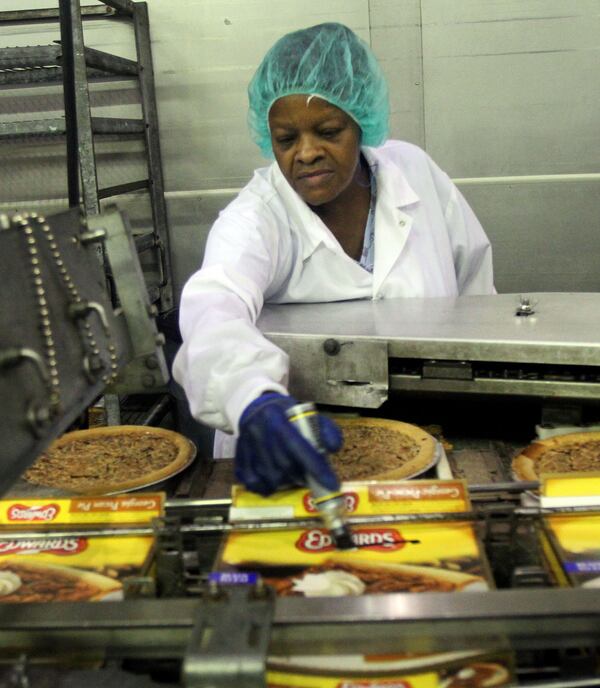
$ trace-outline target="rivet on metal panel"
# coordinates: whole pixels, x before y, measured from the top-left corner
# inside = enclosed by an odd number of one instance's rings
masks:
[[[35,436],[41,437],[44,431],[49,424],[52,418],[52,410],[44,402],[40,402],[39,404],[31,402],[28,407],[26,413],[27,422],[31,431],[33,432]]]
[[[145,364],[147,368],[152,370],[157,368],[159,367],[159,363],[155,355],[149,355],[145,360]]]
[[[515,313],[516,316],[529,316],[535,313],[534,307],[537,302],[532,303],[529,297],[525,296],[520,296],[520,301]]]
[[[341,349],[341,345],[336,339],[330,338],[323,343],[323,349],[327,355],[334,356],[338,354]]]
[[[106,237],[106,233],[104,229],[100,228],[92,231],[85,232],[80,234],[79,239],[83,245],[95,242],[104,241]]]
[[[153,387],[155,384],[155,380],[154,376],[150,374],[145,374],[147,375],[143,375],[141,380],[144,387],[149,388]]]

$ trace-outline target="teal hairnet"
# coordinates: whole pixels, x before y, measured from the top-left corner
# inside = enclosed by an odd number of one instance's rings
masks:
[[[252,137],[266,157],[273,157],[268,119],[269,110],[275,101],[284,96],[294,94],[316,94],[343,110],[355,120],[362,130],[361,145],[376,146],[384,142],[388,133],[389,106],[386,80],[376,59],[368,45],[344,25],[337,23],[324,23],[287,34],[280,38],[267,53],[248,86],[249,106],[248,120]]]

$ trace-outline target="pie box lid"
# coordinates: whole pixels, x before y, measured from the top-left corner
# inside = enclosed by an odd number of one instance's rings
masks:
[[[90,525],[145,524],[162,515],[164,511],[165,493],[145,493],[136,495],[128,494],[112,496],[80,497],[67,498],[25,499],[17,498],[0,500],[0,530],[15,529],[50,529],[57,525]]]
[[[347,513],[356,516],[396,514],[464,513],[472,510],[466,482],[462,480],[412,480],[410,481],[367,481],[342,483],[341,491],[345,498]],[[300,489],[281,490],[268,497],[263,497],[247,490],[239,485],[233,485],[232,490],[232,504],[229,514],[231,523],[252,520],[299,519],[316,516],[318,513],[314,506],[310,491],[304,488]]]

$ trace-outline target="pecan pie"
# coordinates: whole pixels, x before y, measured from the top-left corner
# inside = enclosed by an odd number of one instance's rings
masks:
[[[430,467],[435,460],[436,448],[436,440],[428,433],[414,425],[385,419],[369,418],[359,418],[345,419],[335,419],[343,431],[344,441],[342,449],[328,458],[341,481],[404,479],[420,473]]]
[[[58,488],[79,494],[104,494],[132,489],[164,480],[184,468],[194,457],[195,447],[187,438],[171,430],[141,426],[109,426],[67,433],[54,442],[22,476],[26,481],[39,485]]]
[[[551,473],[563,473],[600,471],[600,432],[584,432],[556,436],[534,442],[523,450],[518,456],[513,459],[512,468],[517,479],[536,481],[542,474]]]
[[[320,565],[309,567],[295,575],[280,577],[269,577],[268,571],[264,570],[264,581],[274,587],[277,596],[301,596],[301,581],[307,577],[332,571],[348,573],[360,582],[362,588],[347,594],[368,594],[402,592],[448,592],[460,590],[474,584],[486,585],[481,577],[463,573],[430,567],[398,564],[390,565],[360,563],[344,561],[330,561]]]
[[[8,579],[12,586],[4,589],[0,595],[0,603],[40,602],[59,601],[87,601],[98,600],[112,592],[120,591],[122,586],[119,581],[91,572],[68,567],[11,558],[0,562],[0,579]]]

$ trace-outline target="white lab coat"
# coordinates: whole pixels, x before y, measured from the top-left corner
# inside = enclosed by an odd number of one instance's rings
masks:
[[[377,177],[374,271],[370,274],[346,254],[332,233],[288,184],[276,163],[256,171],[251,181],[220,214],[209,235],[202,266],[185,284],[180,305],[180,328],[184,342],[174,361],[173,376],[185,389],[193,417],[230,434],[216,433],[215,456],[233,456],[238,420],[246,406],[265,390],[287,393],[288,355],[264,338],[255,325],[265,301],[273,303],[326,302],[355,299],[401,297],[437,297],[494,293],[491,248],[483,229],[468,204],[446,174],[419,147],[401,141],[389,141],[380,148],[363,148],[363,153]]]

